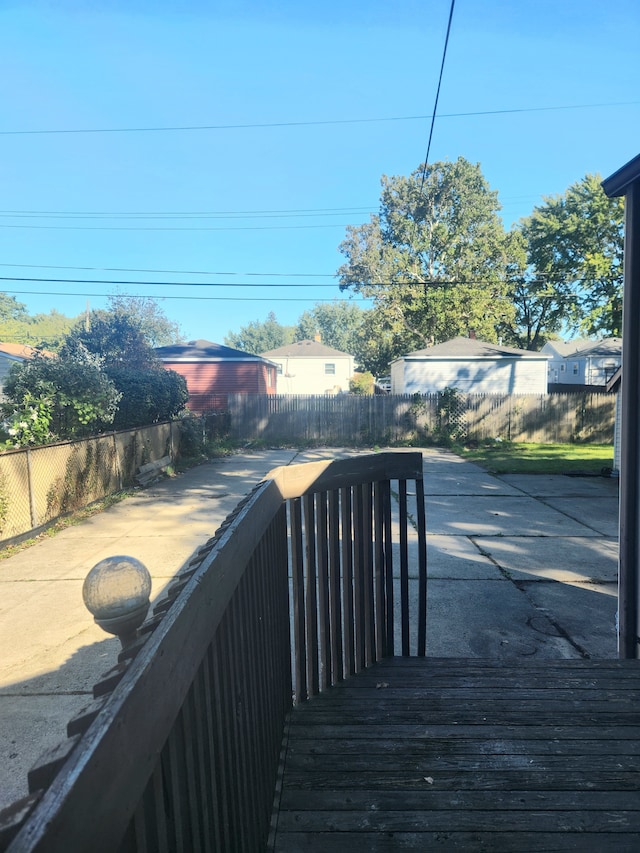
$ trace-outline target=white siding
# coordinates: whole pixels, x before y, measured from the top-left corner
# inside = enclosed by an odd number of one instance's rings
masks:
[[[392,393],[433,393],[441,391],[448,387],[454,387],[465,393],[529,394],[543,394],[547,392],[547,364],[546,360],[503,357],[499,360],[487,359],[469,360],[409,359],[400,359],[392,364]],[[399,380],[402,369],[402,389]],[[394,386],[394,368],[397,379]]]
[[[391,381],[391,394],[401,394],[405,393],[404,386],[404,373],[405,363],[403,359],[392,362],[390,371]]]
[[[277,394],[308,394],[315,395],[329,393],[345,393],[349,391],[349,382],[354,372],[354,359],[350,356],[329,355],[317,357],[283,357],[270,355],[269,360],[281,366],[281,372],[277,372]],[[334,373],[330,371],[333,364]]]
[[[616,395],[615,425],[614,426],[614,455],[613,470],[619,473],[621,468],[621,393],[619,389]]]

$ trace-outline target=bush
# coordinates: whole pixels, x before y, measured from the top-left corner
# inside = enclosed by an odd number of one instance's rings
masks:
[[[350,393],[357,395],[372,395],[374,391],[374,376],[369,372],[364,372],[360,373],[355,373],[351,379],[349,385]]]
[[[157,367],[135,368],[118,365],[111,365],[107,369],[109,375],[122,397],[114,418],[114,429],[127,429],[173,419],[183,410],[188,397],[185,379],[174,371],[165,370],[162,366]]]
[[[71,439],[90,435],[112,424],[121,395],[105,372],[101,358],[80,346],[63,358],[49,357],[39,354],[13,367],[4,385],[4,392],[8,402],[2,406],[6,432],[12,429],[23,430],[18,440],[33,444],[44,444],[56,439]]]

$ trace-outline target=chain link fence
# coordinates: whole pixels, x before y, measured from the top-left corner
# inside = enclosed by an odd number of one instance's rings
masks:
[[[38,529],[60,517],[135,484],[138,471],[142,465],[168,457],[174,460],[180,446],[180,422],[169,422],[132,430],[123,431],[72,442],[64,442],[32,448],[10,451],[0,454],[0,545]]]

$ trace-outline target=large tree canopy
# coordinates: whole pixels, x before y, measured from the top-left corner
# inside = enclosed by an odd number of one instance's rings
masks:
[[[522,224],[522,232],[527,242],[528,260],[534,279],[528,288],[530,310],[540,321],[543,317],[550,331],[556,331],[563,324],[588,335],[619,336],[622,329],[623,231],[624,203],[622,198],[609,199],[602,189],[599,175],[589,175],[574,184],[561,196],[546,198]]]
[[[439,162],[425,168],[420,167],[408,177],[383,177],[379,214],[372,216],[369,223],[349,228],[340,249],[348,260],[338,271],[341,289],[351,289],[373,300],[378,323],[387,338],[391,338],[395,355],[475,331],[484,340],[497,340],[500,324],[512,322],[514,307],[508,296],[508,277],[524,267],[524,251],[506,234],[498,213],[500,207],[496,192],[491,190],[478,165],[459,157],[455,162]]]

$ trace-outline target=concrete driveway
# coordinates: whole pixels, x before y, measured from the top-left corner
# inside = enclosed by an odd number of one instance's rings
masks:
[[[603,478],[492,476],[444,450],[424,450],[428,543],[428,651],[438,656],[616,657],[617,481]],[[106,556],[125,553],[142,560],[152,573],[154,598],[197,547],[209,539],[236,504],[269,470],[280,465],[348,455],[350,451],[324,450],[302,452],[280,450],[240,454],[201,466],[171,480],[163,481],[87,520],[0,562],[0,809],[26,793],[26,773],[43,751],[66,738],[66,722],[89,701],[93,684],[115,663],[120,644],[97,628],[82,603],[81,586],[89,569]]]

